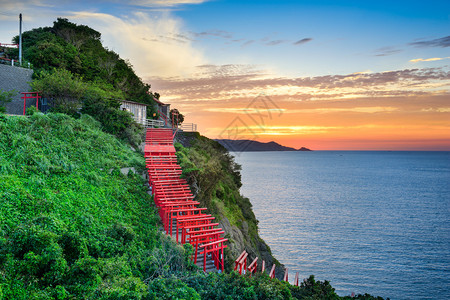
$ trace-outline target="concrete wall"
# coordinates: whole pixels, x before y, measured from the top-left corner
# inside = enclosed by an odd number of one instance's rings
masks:
[[[14,90],[18,93],[13,97],[13,101],[6,105],[6,110],[7,114],[12,114],[23,115],[23,101],[21,98],[21,92],[26,92],[30,91],[29,83],[32,79],[33,70],[29,69],[0,64],[0,88],[4,91],[9,91]],[[27,103],[27,107],[36,104],[29,100],[29,103]]]

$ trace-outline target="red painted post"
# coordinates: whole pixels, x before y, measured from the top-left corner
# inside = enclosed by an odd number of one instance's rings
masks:
[[[296,272],[294,283],[295,286],[299,286],[299,272]]]
[[[23,114],[25,117],[26,107],[26,99],[27,99],[25,95],[21,97],[23,98],[21,99],[24,99]]]
[[[264,273],[265,271],[265,262],[263,259],[262,264],[262,268],[261,273]]]
[[[272,268],[269,274],[269,276],[272,280],[275,276],[275,263],[272,267]]]
[[[286,268],[284,276],[283,281],[286,281],[287,283],[288,279],[288,268]]]

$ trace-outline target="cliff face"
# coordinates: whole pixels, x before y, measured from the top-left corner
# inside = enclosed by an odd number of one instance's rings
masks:
[[[202,136],[197,133],[178,133],[176,140],[177,155],[184,174],[189,183],[197,201],[208,208],[208,212],[215,216],[220,225],[225,230],[225,237],[229,239],[228,247],[225,252],[228,271],[232,270],[235,260],[244,249],[248,252],[250,263],[255,257],[259,258],[258,265],[262,264],[263,259],[266,264],[266,268],[270,270],[272,264],[278,264],[276,276],[281,278],[284,268],[272,255],[269,247],[260,237],[258,233],[258,221],[253,213],[251,201],[239,193],[239,189],[242,185],[240,172],[241,166],[235,163],[234,159],[224,147],[217,142]]]

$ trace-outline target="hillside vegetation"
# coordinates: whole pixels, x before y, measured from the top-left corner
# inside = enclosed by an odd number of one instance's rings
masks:
[[[143,281],[188,268],[191,263],[186,259],[184,249],[175,245],[158,232],[159,220],[150,196],[146,192],[143,178],[131,172],[123,176],[119,169],[125,167],[133,167],[141,173],[144,169],[143,157],[112,136],[101,132],[99,123],[86,115],[77,120],[62,114],[35,114],[29,118],[0,116],[0,279],[0,299],[56,298],[63,299],[64,295],[78,298],[120,296],[127,298],[140,298],[149,289]]]
[[[0,300],[7,299],[340,299],[328,282],[316,281],[312,275],[298,287],[269,278],[266,274],[240,276],[234,272],[222,274],[205,274],[191,262],[192,245],[179,246],[159,231],[161,223],[152,199],[147,190],[146,180],[140,175],[145,171],[144,156],[136,149],[142,138],[143,128],[134,123],[129,113],[119,110],[119,98],[149,104],[151,114],[153,99],[160,96],[150,92],[150,86],[139,79],[128,62],[101,45],[100,33],[86,26],[74,24],[65,19],[58,19],[52,27],[34,29],[24,33],[24,57],[33,64],[36,76],[31,86],[51,99],[53,106],[52,112],[45,115],[28,109],[29,117],[7,116],[0,112]],[[279,263],[270,255],[270,250],[258,235],[257,221],[252,211],[250,200],[240,195],[240,168],[225,149],[216,142],[194,134],[191,138],[192,146],[177,144],[179,160],[198,200],[208,207],[221,223],[230,241],[226,254],[227,270],[231,269],[233,261],[243,248],[269,263]],[[368,295],[357,295],[358,299],[374,299]],[[135,171],[123,172],[132,167]],[[8,55],[18,55],[12,50]]]
[[[270,280],[265,273],[252,277],[240,276],[235,273],[203,275],[189,259],[192,249],[191,245],[179,246],[159,231],[160,221],[152,199],[148,194],[145,181],[139,173],[144,170],[144,159],[141,153],[132,150],[127,144],[100,130],[100,124],[87,114],[78,119],[62,114],[47,114],[35,113],[30,118],[0,116],[0,299],[236,299],[300,299],[313,296],[334,299],[338,297],[328,282],[316,282],[312,276],[303,283],[301,288],[275,280]],[[122,175],[120,168],[134,167],[138,174],[131,171]]]
[[[119,99],[124,99],[154,105],[153,98],[159,96],[150,92],[150,85],[143,82],[135,73],[129,61],[123,59],[116,53],[103,47],[101,40],[101,33],[85,25],[78,25],[62,18],[58,18],[51,27],[38,28],[26,31],[22,34],[23,46],[23,56],[25,60],[31,63],[37,78],[58,69],[64,69],[81,78],[85,82],[90,83],[107,92]],[[8,53],[11,58],[18,58],[18,49],[10,49]],[[18,43],[19,36],[15,36],[13,42]]]
[[[159,98],[159,94],[150,92],[150,85],[142,81],[135,73],[129,61],[120,58],[118,54],[104,47],[101,42],[101,34],[88,26],[73,24],[66,19],[58,18],[51,27],[36,28],[23,33],[23,56],[26,61],[30,62],[34,71],[31,86],[32,90],[40,92],[40,95],[47,99],[52,112],[66,113],[78,119],[82,113],[91,115],[100,122],[103,130],[137,145],[138,141],[136,136],[139,129],[129,112],[120,110],[120,100],[125,100],[139,102],[147,105],[148,118],[157,118],[157,113],[154,99]],[[7,55],[11,58],[18,59],[18,49],[7,49]],[[17,44],[19,38],[16,36],[13,40]]]

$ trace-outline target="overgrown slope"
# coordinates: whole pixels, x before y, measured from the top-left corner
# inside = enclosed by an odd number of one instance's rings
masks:
[[[112,136],[102,132],[98,123],[86,114],[79,121],[62,114],[35,114],[29,118],[21,117],[8,117],[0,115],[0,299],[65,298],[64,296],[79,298],[122,297],[126,299],[139,298],[148,293],[148,287],[143,283],[160,275],[164,276],[193,267],[187,262],[184,249],[175,245],[158,231],[159,221],[151,197],[147,194],[143,178],[131,172],[125,175],[121,174],[120,168],[133,167],[141,173],[144,169],[144,160],[142,156]]]
[[[181,143],[176,144],[178,158],[183,169],[183,174],[188,180],[198,201],[208,208],[210,212],[218,219],[221,227],[225,230],[226,236],[229,240],[229,247],[225,252],[228,271],[232,269],[234,261],[243,250],[247,251],[252,259],[258,257],[260,266],[263,259],[266,263],[267,268],[271,268],[272,264],[277,264],[277,277],[282,278],[284,268],[272,255],[269,247],[260,237],[258,231],[258,221],[253,212],[251,203],[249,199],[241,195],[239,190],[242,184],[240,172],[241,168],[230,154],[222,145],[215,141],[194,133],[180,133],[177,138],[188,147],[184,147]]]

